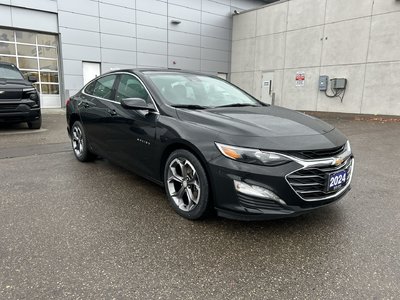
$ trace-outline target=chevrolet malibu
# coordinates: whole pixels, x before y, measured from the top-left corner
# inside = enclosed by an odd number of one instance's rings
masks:
[[[71,139],[73,151],[78,160],[84,162],[101,156],[150,180],[165,187],[167,199],[176,213],[188,219],[199,219],[214,211],[220,216],[243,220],[260,220],[295,216],[327,205],[339,200],[349,191],[354,165],[354,160],[348,139],[334,127],[318,119],[285,108],[264,104],[237,87],[219,78],[199,73],[174,70],[129,69],[110,72],[94,79],[68,100],[66,105],[67,129]]]

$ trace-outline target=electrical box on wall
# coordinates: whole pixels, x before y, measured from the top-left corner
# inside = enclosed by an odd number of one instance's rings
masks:
[[[319,90],[322,91],[326,91],[328,86],[328,81],[329,77],[325,75],[321,75],[319,79]]]
[[[345,89],[347,84],[347,79],[343,78],[336,78],[332,79],[332,88],[335,89]]]

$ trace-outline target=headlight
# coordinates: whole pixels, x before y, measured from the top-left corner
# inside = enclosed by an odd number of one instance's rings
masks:
[[[268,152],[262,151],[258,149],[244,148],[216,143],[215,143],[220,152],[225,156],[231,159],[242,162],[246,163],[262,165],[273,166],[280,165],[286,163],[290,161],[290,159],[284,156],[274,152]]]
[[[344,149],[345,151],[345,153],[351,154],[352,152],[349,140],[346,142],[346,144]]]

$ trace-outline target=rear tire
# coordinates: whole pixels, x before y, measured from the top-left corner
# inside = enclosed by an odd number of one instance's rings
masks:
[[[86,135],[83,126],[79,121],[75,121],[72,126],[71,129],[71,142],[74,154],[77,159],[82,162],[85,162],[93,160],[96,157],[89,151],[88,147],[88,143]]]
[[[27,122],[29,129],[33,129],[35,130],[40,129],[42,124],[42,119],[40,115],[39,119],[33,121],[29,121]]]
[[[171,153],[166,162],[164,169],[164,183],[167,197],[171,205],[178,214],[186,219],[195,220],[203,218],[210,212],[211,202],[209,195],[210,189],[206,173],[198,158],[190,152],[186,150],[180,149]]]

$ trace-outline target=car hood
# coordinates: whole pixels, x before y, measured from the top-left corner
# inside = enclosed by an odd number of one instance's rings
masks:
[[[271,137],[278,136],[305,136],[325,134],[333,130],[334,127],[320,120],[298,112],[275,106],[267,106],[263,107],[249,107],[221,108],[202,110],[178,110],[178,115],[181,120],[192,122],[208,127],[225,134],[243,136]]]
[[[0,78],[0,89],[21,89],[29,87],[32,87],[32,83],[29,82],[24,80],[10,79],[8,79]]]
[[[199,110],[177,109],[178,116],[182,121],[191,123],[217,131],[219,134],[220,142],[249,147],[254,147],[275,150],[291,150],[324,149],[333,148],[344,144],[347,139],[337,130],[331,125],[311,116],[306,115],[302,113],[276,106],[267,106],[263,107],[246,107],[222,108]]]
[[[24,87],[25,88],[31,88],[34,86],[30,82],[23,80],[8,79],[0,78],[0,101],[16,100],[21,99]]]

